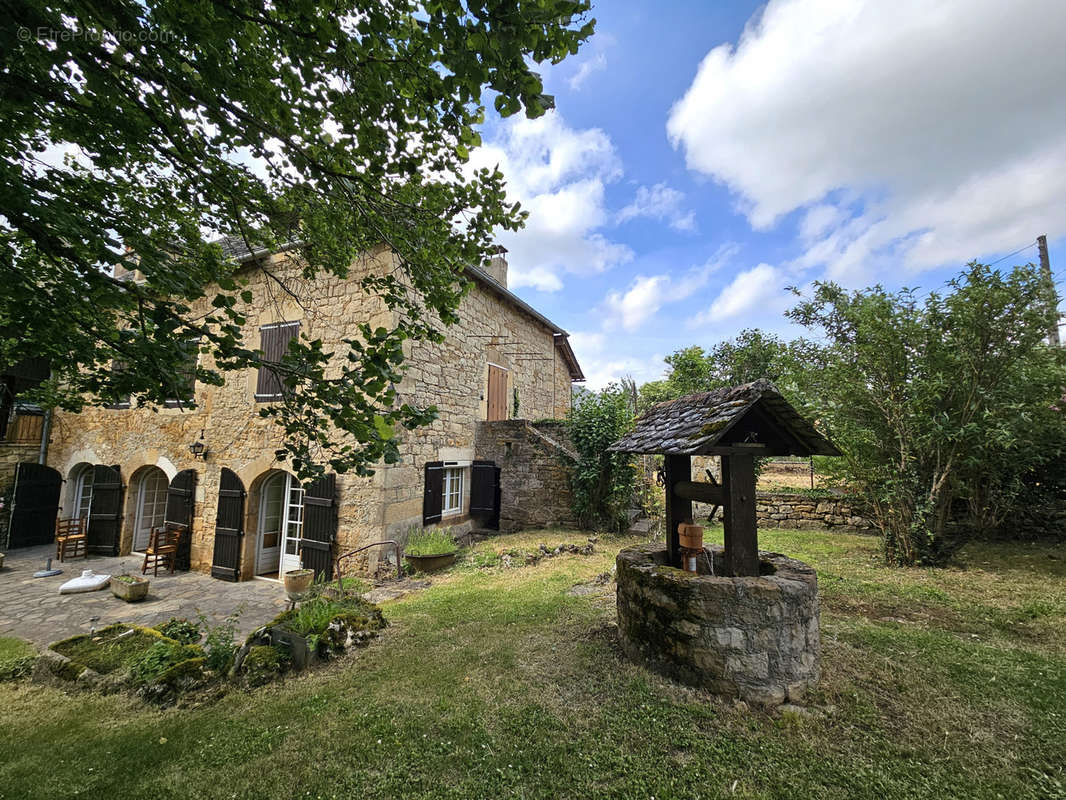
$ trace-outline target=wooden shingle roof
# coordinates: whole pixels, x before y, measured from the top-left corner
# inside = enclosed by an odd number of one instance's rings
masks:
[[[719,448],[740,444],[764,444],[766,455],[833,455],[840,455],[839,450],[808,421],[795,410],[768,380],[763,379],[750,383],[691,395],[655,405],[638,419],[634,430],[612,445],[610,451],[640,454],[709,455]]]

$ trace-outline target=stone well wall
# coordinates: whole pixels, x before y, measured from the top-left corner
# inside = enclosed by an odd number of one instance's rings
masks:
[[[765,706],[801,701],[805,691],[818,680],[820,651],[819,610],[816,573],[809,566],[779,554],[759,553],[765,574],[755,577],[725,577],[712,574],[724,561],[721,547],[709,547],[710,557],[702,557],[699,575],[666,566],[667,554],[664,543],[654,542],[621,550],[617,558],[617,612],[621,646],[630,658],[681,682]]]

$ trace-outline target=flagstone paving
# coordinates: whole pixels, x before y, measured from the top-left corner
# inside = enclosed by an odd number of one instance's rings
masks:
[[[19,636],[41,645],[89,631],[94,616],[97,628],[120,621],[150,626],[174,617],[196,618],[200,611],[216,625],[239,608],[238,629],[243,636],[270,620],[285,608],[286,601],[282,585],[273,582],[257,581],[230,583],[196,572],[148,575],[151,582],[147,598],[142,602],[129,604],[113,596],[109,588],[100,591],[59,595],[59,586],[88,568],[99,574],[140,574],[142,558],[135,556],[113,557],[93,556],[68,560],[64,563],[53,562],[53,567],[63,569],[62,575],[34,579],[33,573],[43,568],[46,559],[55,552],[54,544],[10,551],[0,572],[0,635]]]

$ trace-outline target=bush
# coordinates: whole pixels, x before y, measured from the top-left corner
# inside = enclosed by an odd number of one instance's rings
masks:
[[[199,614],[200,627],[206,632],[204,644],[206,655],[205,664],[206,668],[220,674],[227,672],[232,664],[238,648],[235,638],[237,631],[237,622],[244,608],[239,608],[217,625],[212,625],[203,613]]]
[[[447,554],[456,552],[458,548],[454,541],[451,527],[446,528],[413,530],[409,536],[404,551],[405,555],[423,556]]]
[[[618,386],[613,383],[598,393],[586,392],[577,397],[567,421],[569,435],[579,458],[570,471],[574,513],[583,527],[620,531],[625,530],[628,522],[627,513],[634,500],[637,472],[632,468],[630,455],[608,451],[608,447],[630,430],[633,420],[629,396]]]
[[[199,625],[183,618],[173,618],[154,627],[164,636],[184,644],[194,644],[200,640],[202,633]]]
[[[189,660],[191,655],[183,646],[174,642],[156,641],[141,655],[133,659],[129,664],[130,676],[135,684],[142,685],[156,682],[166,673],[179,663]]]

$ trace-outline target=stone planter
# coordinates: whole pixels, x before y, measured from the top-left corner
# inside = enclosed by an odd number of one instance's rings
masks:
[[[405,554],[405,558],[413,569],[419,572],[428,573],[438,571],[446,568],[450,566],[454,563],[456,556],[456,552],[432,555],[413,555]]]
[[[307,569],[299,569],[284,573],[283,578],[284,588],[287,596],[291,599],[299,599],[310,587],[314,579],[314,574],[313,570]]]
[[[110,587],[114,596],[130,603],[144,600],[148,593],[149,585],[149,580],[145,578],[137,576],[125,576],[130,580],[124,580],[117,577],[111,577],[110,582]]]
[[[725,569],[723,548],[714,545],[698,558],[697,574],[668,566],[665,544],[655,542],[622,550],[617,557],[617,609],[620,644],[628,657],[675,680],[761,705],[801,702],[804,692],[818,680],[820,651],[819,610],[816,571],[803,563],[778,554],[760,552],[760,575],[736,577],[721,574]]]

